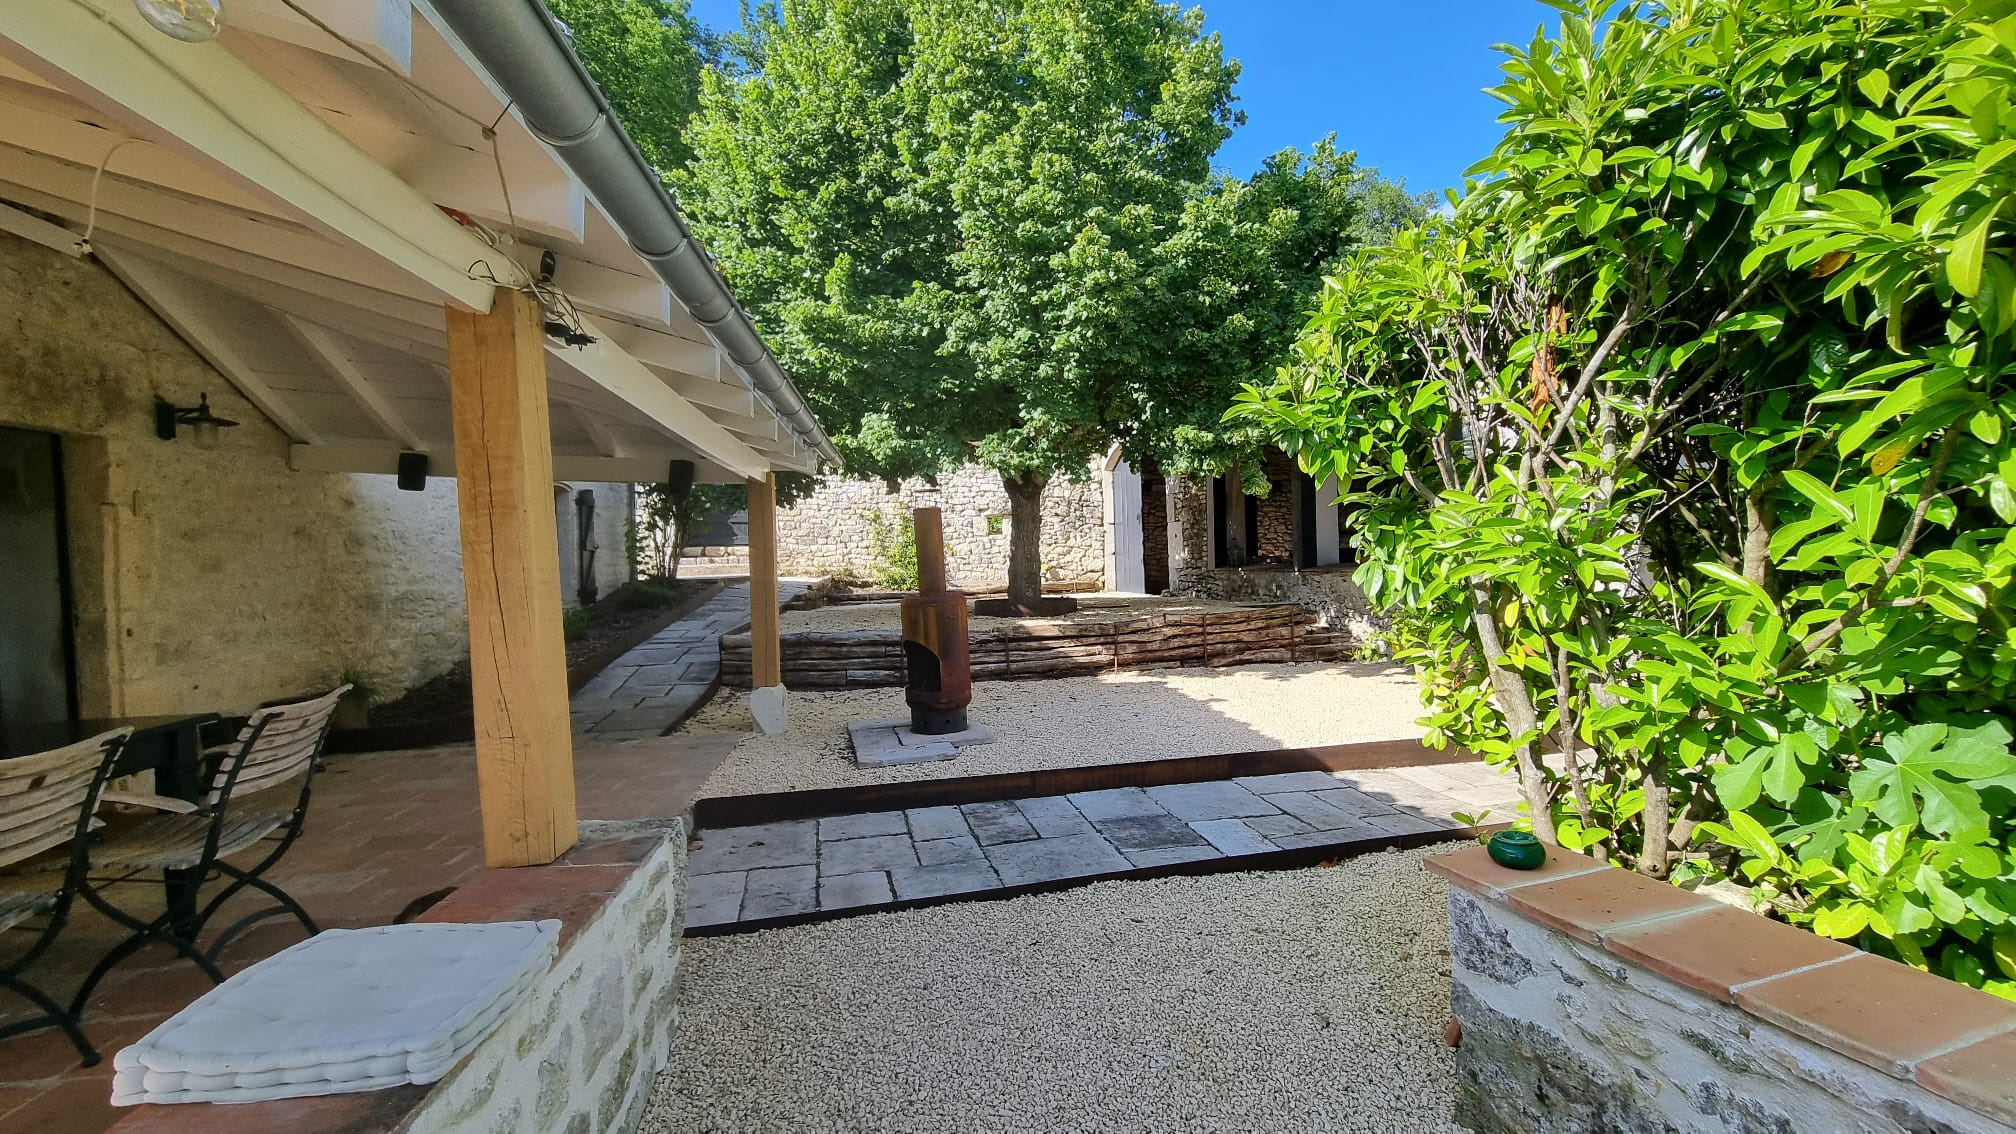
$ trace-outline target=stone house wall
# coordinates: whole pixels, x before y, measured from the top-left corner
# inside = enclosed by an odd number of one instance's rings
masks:
[[[844,575],[871,578],[876,567],[870,515],[879,511],[891,524],[917,506],[937,506],[943,510],[948,566],[953,585],[975,590],[1006,585],[1009,501],[998,474],[973,464],[940,478],[936,487],[922,480],[906,480],[891,494],[880,481],[836,477],[822,478],[813,493],[778,514],[779,570],[797,576]],[[1043,493],[1042,564],[1046,582],[1101,582],[1104,571],[1105,535],[1102,495],[1096,480],[1076,481],[1060,478],[1051,481]]]
[[[331,684],[346,670],[359,671],[381,696],[392,696],[446,668],[467,652],[455,481],[437,477],[420,493],[400,492],[392,477],[295,472],[287,466],[289,439],[103,267],[0,234],[0,425],[57,433],[62,444],[80,707],[85,716],[244,711],[267,699]],[[154,397],[190,406],[205,392],[218,415],[237,421],[211,450],[154,437]],[[611,499],[602,565],[616,583],[629,576],[620,533],[625,509]]]

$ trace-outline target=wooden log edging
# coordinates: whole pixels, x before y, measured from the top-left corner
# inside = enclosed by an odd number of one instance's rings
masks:
[[[1408,738],[1052,769],[739,796],[700,798],[693,807],[695,830],[745,826],[788,820],[1048,796],[1124,787],[1150,787],[1303,771],[1348,771],[1472,762],[1476,754],[1462,748],[1432,749],[1418,739]]]
[[[1316,624],[1316,615],[1296,604],[1270,604],[1219,611],[1125,614],[1107,620],[1039,621],[988,628],[974,632],[970,652],[973,677],[990,680],[1076,676],[1114,670],[1343,660],[1353,651],[1356,642],[1333,628]],[[900,631],[892,629],[805,631],[784,635],[783,682],[790,689],[818,689],[902,686],[904,679]],[[721,639],[721,684],[733,688],[750,687],[750,637],[733,633]]]

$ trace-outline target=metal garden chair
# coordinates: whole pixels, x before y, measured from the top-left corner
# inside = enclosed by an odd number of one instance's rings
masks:
[[[208,750],[210,790],[201,804],[157,796],[105,792],[106,801],[143,805],[167,812],[94,846],[82,893],[90,904],[133,933],[98,963],[76,995],[70,1010],[77,1016],[98,982],[115,966],[152,940],[168,943],[196,963],[216,983],[224,979],[215,962],[232,940],[258,922],[281,914],[294,916],[311,937],[320,930],[299,902],[262,876],[282,858],[304,829],[314,774],[340,697],[351,688],[346,685],[314,698],[255,709],[232,742]],[[226,878],[227,884],[194,915],[179,922],[173,908],[146,922],[112,903],[102,892],[108,886],[153,873],[186,872],[204,882]],[[277,903],[243,916],[219,933],[206,950],[195,947],[208,924],[230,899],[249,887],[263,893]],[[242,806],[246,798],[299,782],[299,791],[289,811]],[[243,868],[225,859],[263,846],[266,854],[254,864]]]
[[[26,951],[0,965],[0,985],[33,1003],[42,1015],[0,1027],[0,1039],[53,1025],[62,1028],[81,1055],[84,1067],[98,1064],[100,1057],[80,1028],[75,1010],[68,1011],[19,975],[50,948],[66,924],[73,899],[82,888],[88,865],[88,839],[101,790],[131,729],[120,729],[71,745],[30,756],[0,761],[0,869],[15,867],[14,873],[0,873],[0,930],[25,929],[37,935]],[[68,845],[67,855],[59,859],[44,854]]]

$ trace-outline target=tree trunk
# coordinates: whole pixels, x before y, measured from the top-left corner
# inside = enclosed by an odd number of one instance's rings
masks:
[[[1007,597],[1012,602],[1029,606],[1042,598],[1042,572],[1040,544],[1042,519],[1040,498],[1049,477],[1034,473],[1025,473],[1014,476],[1002,473],[1003,483],[1010,500],[1010,537],[1007,573]]]
[[[1663,757],[1655,757],[1647,763],[1643,778],[1645,805],[1642,815],[1644,842],[1638,864],[1639,871],[1648,876],[1661,879],[1668,877],[1671,863],[1670,844],[1672,830],[1670,810],[1671,802],[1666,763]]]
[[[1472,620],[1496,697],[1510,733],[1516,736],[1538,731],[1538,717],[1524,676],[1497,663],[1505,652],[1498,630],[1491,594],[1483,584],[1472,584]],[[1515,757],[1522,793],[1529,807],[1532,831],[1536,837],[1551,844],[1558,841],[1551,810],[1552,794],[1534,744],[1529,741],[1515,748]],[[1566,758],[1575,759],[1572,750]]]

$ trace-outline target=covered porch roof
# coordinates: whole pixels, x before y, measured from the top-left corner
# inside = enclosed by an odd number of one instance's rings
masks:
[[[0,10],[0,227],[74,253],[93,252],[289,436],[296,470],[393,473],[402,452],[426,453],[431,475],[454,475],[444,306],[487,312],[499,287],[536,290],[554,336],[545,341],[554,476],[565,480],[665,481],[671,461],[691,461],[700,482],[733,482],[833,463],[835,452],[709,265],[683,297],[667,280],[669,253],[640,243],[629,201],[601,203],[565,140],[544,141],[506,81],[493,74],[431,4],[409,0],[233,0],[223,35],[207,43],[180,43],[150,28],[128,0],[49,0]]]

